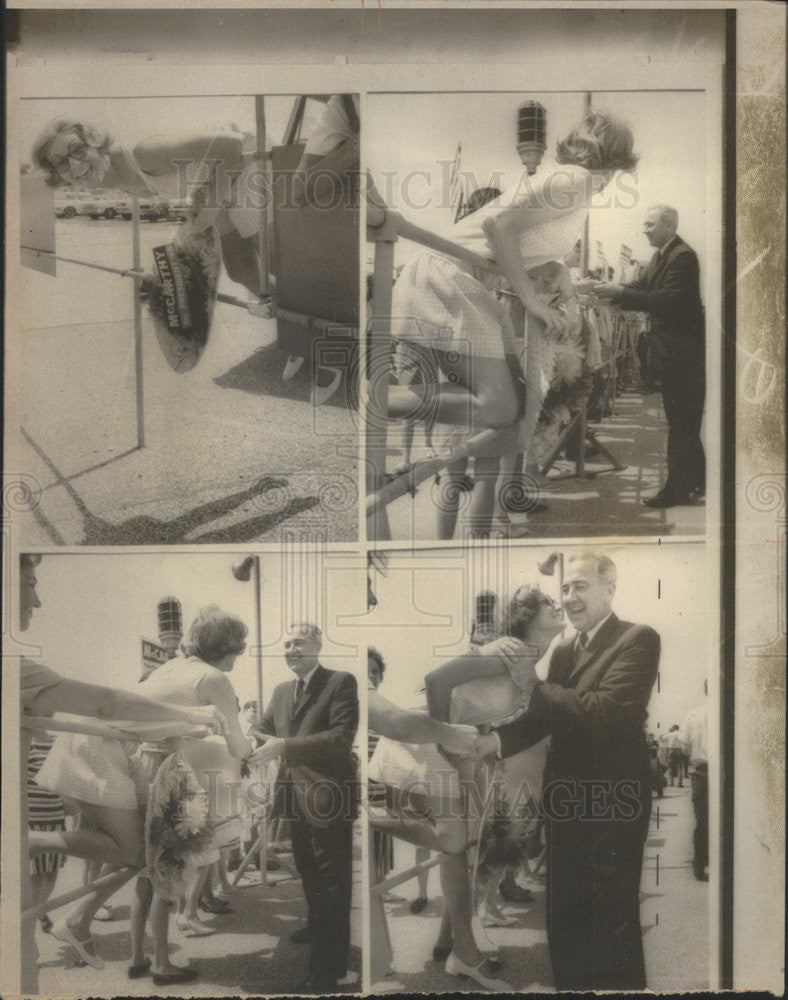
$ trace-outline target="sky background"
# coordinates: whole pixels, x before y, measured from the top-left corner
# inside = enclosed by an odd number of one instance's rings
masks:
[[[158,641],[157,604],[162,597],[173,595],[182,602],[185,631],[200,607],[213,602],[244,620],[250,628],[246,653],[239,658],[230,677],[241,702],[256,695],[254,582],[239,582],[232,576],[232,564],[242,561],[246,552],[221,554],[46,554],[37,570],[38,592],[42,607],[34,612],[30,628],[22,637],[30,646],[28,654],[71,678],[136,690],[141,670],[141,637]],[[357,624],[366,609],[366,587],[362,559],[344,554],[290,556],[288,552],[261,556],[261,590],[264,700],[268,701],[275,685],[293,677],[282,657],[283,627],[295,619],[317,620],[325,632],[321,659],[327,667],[362,673]]]
[[[416,224],[435,231],[445,231],[454,218],[448,206],[447,181],[459,142],[462,146],[461,168],[472,180],[471,187],[488,185],[497,176],[505,187],[516,183],[523,169],[516,150],[517,107],[528,98],[545,106],[547,119],[547,152],[536,176],[550,167],[556,144],[583,115],[586,94],[579,92],[553,93],[522,93],[369,94],[364,128],[367,162],[385,201]],[[632,249],[634,258],[649,260],[653,252],[641,231],[647,205],[664,201],[679,209],[680,232],[704,261],[706,213],[706,95],[702,92],[641,91],[593,93],[592,105],[623,117],[631,126],[640,158],[636,178],[626,178],[627,188],[614,200],[615,179],[603,195],[606,204],[599,204],[590,211],[590,240],[603,242],[608,263],[616,267],[622,242]],[[397,244],[397,265],[404,262],[417,245],[402,241]],[[596,266],[595,254],[591,253],[590,266]]]
[[[541,576],[536,565],[554,551],[546,547],[429,551],[412,556],[391,553],[387,577],[375,573],[372,585],[379,603],[367,616],[372,642],[383,654],[387,667],[380,693],[399,705],[416,707],[424,703],[419,692],[426,673],[467,649],[476,592],[486,587],[495,591],[501,599],[522,583],[538,584],[549,595],[559,599],[558,575]],[[649,710],[648,729],[660,732],[674,723],[682,725],[687,711],[703,701],[703,679],[717,667],[710,636],[714,634],[715,619],[704,583],[708,570],[703,544],[608,546],[605,550],[618,565],[618,584],[613,608],[620,618],[650,625],[661,634],[660,691],[654,689]],[[574,548],[568,545],[561,550],[568,555]]]

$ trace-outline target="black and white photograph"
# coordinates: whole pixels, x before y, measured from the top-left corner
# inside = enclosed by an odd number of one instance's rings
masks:
[[[20,950],[23,994],[88,996],[151,995],[166,996],[359,992],[361,971],[359,684],[363,676],[352,627],[353,611],[363,612],[363,573],[342,554],[322,558],[283,553],[266,554],[22,555],[20,559],[19,635],[28,650],[21,667],[22,782],[16,792],[23,824],[16,863],[22,903]]]
[[[366,263],[374,280],[370,408],[376,408],[368,470],[374,489],[368,503],[370,538],[399,540],[620,535],[703,535],[705,530],[705,301],[720,302],[721,106],[701,90],[582,92],[373,94],[368,101],[369,161],[381,207],[367,213],[374,254]],[[392,273],[384,276],[375,262],[392,236],[396,239]],[[377,286],[393,279],[389,324],[385,320],[389,290]],[[379,416],[387,389],[387,420]]]
[[[482,988],[496,992],[702,990],[710,986],[710,886],[718,877],[717,859],[709,849],[709,788],[720,780],[708,753],[718,727],[711,711],[718,667],[710,640],[716,628],[707,607],[702,544],[585,549],[581,547],[379,553],[370,581],[375,599],[369,613],[370,821],[374,853],[370,890],[372,990],[443,992]]]
[[[337,542],[356,538],[358,526],[358,433],[356,423],[358,320],[358,96],[347,94],[324,95],[24,100],[20,171],[21,252],[25,278],[20,314],[21,374],[20,453],[40,501],[24,532],[32,545],[118,545],[276,541],[285,530]]]
[[[19,0],[4,12],[5,179],[0,992],[4,997],[444,995],[784,990],[785,782],[785,8],[768,0],[488,0],[282,0],[262,5],[112,4]]]

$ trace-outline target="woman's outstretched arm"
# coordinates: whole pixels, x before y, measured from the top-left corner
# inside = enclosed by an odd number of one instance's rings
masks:
[[[218,160],[227,163],[237,160],[240,166],[244,138],[243,134],[234,132],[210,132],[198,134],[185,134],[165,137],[157,136],[144,140],[134,147],[134,156],[140,168],[151,175],[168,175],[181,164],[184,171],[207,160]],[[187,173],[183,174],[185,179],[194,180],[194,176]]]
[[[472,752],[475,743],[476,729],[470,726],[452,726],[439,721],[422,712],[403,709],[386,699],[376,691],[370,690],[368,694],[368,722],[370,730],[393,740],[417,744],[426,743],[438,743],[451,753],[466,754]]]
[[[189,707],[160,702],[124,690],[63,678],[59,683],[44,689],[35,696],[30,707],[34,713],[43,715],[59,712],[98,718],[104,720],[119,720],[151,722],[183,721],[198,725],[207,725],[216,730],[224,731],[227,724],[222,711],[213,705]]]

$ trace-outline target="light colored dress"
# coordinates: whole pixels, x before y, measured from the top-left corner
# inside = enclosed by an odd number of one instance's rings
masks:
[[[137,744],[131,741],[121,741],[77,733],[60,733],[56,738],[51,750],[36,777],[36,783],[42,788],[67,798],[115,809],[134,810],[147,804],[148,778],[136,755]]]
[[[436,744],[407,744],[381,737],[369,763],[369,778],[402,790],[419,791],[435,799],[460,798],[460,780],[457,771],[442,753]],[[507,674],[495,677],[482,678],[457,686],[452,692],[449,722],[471,725],[500,724],[513,718],[523,710],[520,690]]]
[[[218,847],[229,847],[239,842],[241,835],[240,807],[241,799],[240,762],[230,754],[223,736],[211,736],[203,739],[191,740],[178,738],[168,742],[166,749],[178,752],[184,761],[193,771],[200,785],[208,793],[209,815]],[[212,679],[229,684],[228,676],[195,656],[189,657],[178,656],[154,670],[144,683],[144,694],[154,700],[191,707],[208,704],[208,700],[200,693],[201,684]]]
[[[506,355],[502,330],[513,340],[514,335],[507,306],[495,297],[501,279],[494,274],[431,250],[424,250],[411,257],[405,265],[394,287],[392,314],[392,337],[426,345],[442,351],[455,351],[462,355],[501,359]],[[566,257],[573,248],[585,222],[591,195],[590,173],[582,167],[565,165],[558,168],[563,176],[569,176],[578,192],[577,204],[536,225],[524,227],[520,237],[520,250],[525,270]],[[517,184],[456,224],[442,235],[489,260],[494,258],[482,225],[506,208],[524,207],[531,194],[529,179],[524,174]]]

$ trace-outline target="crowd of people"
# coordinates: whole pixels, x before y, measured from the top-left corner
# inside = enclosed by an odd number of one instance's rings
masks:
[[[246,646],[247,627],[240,619],[212,604],[199,609],[178,654],[143,678],[144,695],[67,679],[42,663],[21,660],[22,759],[27,761],[27,795],[22,797],[22,836],[31,860],[21,876],[23,991],[37,993],[35,925],[72,948],[82,963],[101,970],[105,965],[92,932],[94,920],[111,919],[110,899],[133,877],[136,881],[130,921],[128,978],[151,977],[155,986],[173,986],[198,979],[197,970],[170,961],[169,931],[174,912],[179,931],[192,937],[213,933],[201,914],[229,912],[227,864],[256,838],[260,818],[287,822],[295,867],[306,898],[307,923],[292,939],[310,945],[310,959],[293,992],[324,994],[348,974],[352,872],[352,832],[358,801],[358,772],[353,747],[360,712],[354,675],[324,668],[319,661],[323,633],[314,623],[294,622],[285,634],[283,656],[295,679],[279,685],[258,722],[255,702],[241,708],[229,675]],[[53,922],[47,914],[47,901],[56,893],[58,874],[68,856],[86,861],[85,891],[76,904]],[[25,631],[39,602],[36,589],[39,556],[22,556],[20,626]],[[259,779],[251,796],[244,796],[241,778],[272,764],[278,769],[269,800]],[[100,720],[104,727],[83,723],[63,728],[60,712]],[[146,926],[150,923],[152,954],[146,954]],[[57,734],[46,736],[46,724]]]
[[[593,197],[606,189],[617,171],[632,171],[637,165],[632,132],[624,122],[601,111],[591,110],[557,145],[555,164],[505,190],[482,187],[468,203],[466,213],[441,235],[492,266],[477,265],[425,247],[409,257],[394,285],[392,312],[392,384],[389,390],[389,416],[404,422],[404,465],[391,475],[408,471],[414,422],[424,423],[428,448],[448,454],[484,429],[498,428],[496,439],[474,445],[472,479],[465,458],[447,467],[438,505],[436,538],[453,538],[462,491],[472,491],[465,530],[472,537],[489,537],[494,517],[511,523],[512,515],[538,511],[539,470],[556,457],[561,432],[585,404],[592,418],[609,413],[609,368],[618,364],[605,316],[610,304],[639,315],[651,329],[638,337],[638,368],[644,385],[661,387],[669,433],[667,449],[668,479],[656,495],[643,500],[650,508],[692,503],[705,493],[705,465],[700,433],[704,401],[704,320],[697,254],[678,236],[678,211],[663,203],[647,210],[643,231],[657,253],[632,284],[614,284],[607,274],[581,276],[577,248]],[[570,435],[563,450],[572,458],[580,443]],[[447,434],[434,437],[435,423],[450,425]]]

